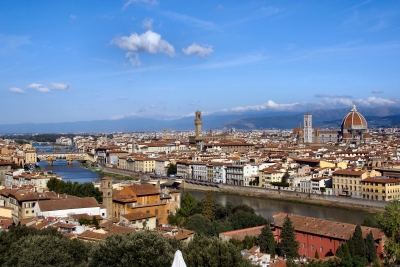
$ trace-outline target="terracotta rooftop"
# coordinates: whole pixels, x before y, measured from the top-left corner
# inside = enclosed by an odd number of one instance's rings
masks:
[[[353,234],[357,225],[316,218],[297,215],[282,212],[278,214],[273,216],[275,225],[277,227],[282,228],[283,223],[286,216],[289,217],[296,231],[301,232],[343,240],[348,240]],[[376,228],[361,226],[363,235],[365,238],[371,230],[375,239],[382,238],[386,237],[380,229]]]
[[[86,198],[71,198],[56,200],[47,200],[39,201],[38,203],[39,207],[42,212],[48,211],[61,210],[72,209],[87,208],[96,207],[100,207],[100,206],[94,197],[88,197]]]

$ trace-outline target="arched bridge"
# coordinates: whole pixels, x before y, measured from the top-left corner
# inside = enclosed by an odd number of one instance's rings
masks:
[[[72,164],[73,161],[78,161],[76,160],[84,161],[88,160],[88,156],[87,153],[73,153],[75,152],[70,153],[66,152],[68,153],[59,153],[41,154],[37,154],[38,161],[48,161],[51,166],[55,160],[56,161],[63,160],[68,162],[68,164]]]

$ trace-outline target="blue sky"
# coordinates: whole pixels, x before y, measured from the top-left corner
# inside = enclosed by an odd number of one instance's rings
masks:
[[[353,101],[359,106],[399,105],[400,94],[400,1],[318,1],[172,1],[168,0],[58,1],[13,1],[0,1],[0,81],[1,113],[0,124],[31,122],[56,122],[122,118],[129,116],[160,118],[176,118],[191,115],[197,108],[208,114],[256,111],[301,111],[321,108],[351,107]]]

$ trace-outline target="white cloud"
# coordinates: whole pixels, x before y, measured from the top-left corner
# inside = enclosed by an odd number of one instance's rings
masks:
[[[71,13],[70,17],[73,21],[74,20],[78,17],[76,15],[72,15]]]
[[[268,109],[284,110],[288,110],[292,109],[298,105],[300,103],[282,104],[278,104],[271,100],[268,100],[267,103],[261,104],[263,105],[258,105],[242,107],[241,106],[232,108],[231,111],[237,112],[254,111],[260,111]]]
[[[48,88],[41,84],[33,83],[31,84],[30,84],[27,88],[39,91],[39,92],[46,93],[50,92],[50,90]]]
[[[151,30],[152,29],[152,25],[154,21],[152,20],[154,19],[145,19],[144,21],[143,19],[142,26],[142,27],[148,30]]]
[[[189,56],[192,55],[196,55],[201,58],[203,58],[209,55],[214,51],[212,48],[212,46],[206,45],[201,46],[196,43],[193,43],[193,44],[186,48],[182,49],[185,54],[185,55]]]
[[[16,87],[13,87],[9,89],[10,92],[23,94],[26,92],[24,90]]]
[[[132,66],[139,67],[141,66],[141,61],[140,61],[137,53],[129,52],[127,52],[125,58],[127,58]]]
[[[51,88],[54,90],[65,90],[69,88],[70,84],[68,83],[51,83]]]
[[[172,57],[175,53],[174,47],[166,41],[162,39],[160,34],[156,33],[151,30],[149,30],[144,33],[140,35],[133,33],[129,36],[123,36],[118,38],[114,38],[110,43],[116,45],[122,49],[131,51],[136,52],[147,52],[155,54],[156,53],[163,53],[168,55]]]
[[[396,104],[396,101],[390,100],[392,99],[387,99],[374,97],[370,97],[366,99],[358,99],[354,102],[358,103],[362,105],[369,106],[374,106],[389,105]]]
[[[138,3],[142,2],[143,3],[147,3],[151,5],[157,5],[158,3],[158,1],[156,0],[128,0],[124,5],[122,9],[124,10],[130,5],[133,3]]]
[[[379,90],[373,90],[372,93],[375,94],[379,94],[384,92],[380,90]]]

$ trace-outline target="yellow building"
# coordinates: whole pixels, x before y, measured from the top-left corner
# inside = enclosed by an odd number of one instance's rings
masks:
[[[395,178],[383,177],[369,177],[361,181],[362,187],[362,193],[363,199],[377,200],[382,201],[389,201],[396,200],[400,199],[400,180]]]
[[[272,182],[280,182],[282,181],[282,177],[286,174],[283,172],[282,172],[275,170],[264,169],[259,171],[259,186],[262,187],[270,187]]]
[[[332,173],[332,187],[334,195],[340,195],[351,196],[355,198],[362,198],[361,181],[369,176],[369,172],[365,171],[343,170],[339,170]]]
[[[25,163],[28,164],[36,164],[37,162],[37,154],[35,149],[30,149],[25,151]]]
[[[122,214],[123,215],[140,212],[154,215],[156,217],[157,221],[156,225],[164,224],[168,223],[167,218],[169,214],[175,214],[176,210],[180,208],[180,191],[170,191],[170,194],[163,194],[151,184],[142,184],[140,185],[136,185],[128,186],[119,191],[117,190],[113,190],[112,195],[112,217],[120,219]]]

